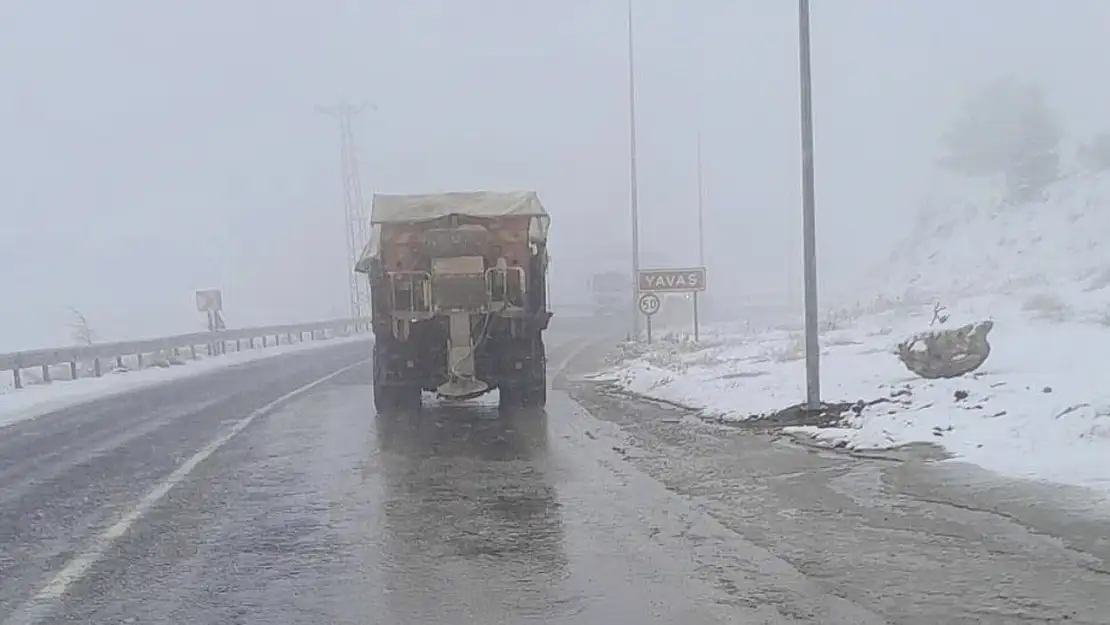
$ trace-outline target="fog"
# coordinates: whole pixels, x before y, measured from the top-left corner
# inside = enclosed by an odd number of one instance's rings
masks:
[[[552,215],[553,298],[580,299],[592,266],[630,262],[626,5],[622,0],[550,2],[387,0],[97,0],[4,0],[0,5],[0,279],[2,286],[0,351],[69,343],[70,307],[81,310],[104,340],[192,331],[204,326],[192,296],[198,288],[222,288],[228,326],[315,320],[347,314],[347,266],[337,123],[314,109],[344,99],[375,104],[355,121],[364,192],[418,192],[455,189],[537,189]],[[998,76],[1015,75],[1042,84],[1071,133],[1104,129],[1110,89],[1099,79],[1110,6],[1105,0],[933,0],[816,0],[812,11],[819,269],[823,294],[869,288],[856,280],[904,236],[934,173],[938,136],[970,90]],[[801,301],[801,232],[796,2],[634,0],[641,242],[647,264],[696,262],[696,136],[702,132],[710,296],[717,301]]]

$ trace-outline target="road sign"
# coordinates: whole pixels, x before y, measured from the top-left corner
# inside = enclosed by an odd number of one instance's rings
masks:
[[[220,290],[215,289],[209,290],[201,290],[196,292],[196,298],[197,308],[199,312],[217,312],[222,310],[222,294]]]
[[[659,297],[653,293],[645,293],[640,296],[638,303],[639,310],[645,315],[650,317],[651,316],[658,312],[661,306],[661,301]]]
[[[638,284],[640,292],[673,293],[692,293],[706,291],[706,267],[694,267],[692,268],[658,269],[641,269],[638,274]]]

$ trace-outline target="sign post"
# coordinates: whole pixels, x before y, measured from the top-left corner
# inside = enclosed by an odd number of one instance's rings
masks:
[[[700,325],[697,295],[706,290],[707,279],[707,272],[705,267],[693,267],[691,268],[656,269],[643,269],[638,272],[637,281],[637,286],[640,293],[640,310],[650,319],[650,315],[644,311],[644,298],[648,295],[654,295],[657,303],[656,312],[660,303],[657,294],[682,294],[689,293],[693,294],[693,321],[695,340],[699,339]]]
[[[652,344],[652,328],[651,319],[653,315],[657,313],[661,306],[661,299],[654,293],[647,292],[640,295],[638,301],[638,307],[640,311],[646,318],[646,322],[647,340],[648,344]]]
[[[698,305],[699,295],[696,291],[692,296],[693,312],[693,318],[694,338],[695,342],[700,342],[699,314],[699,307]]]
[[[201,290],[196,292],[196,297],[197,311],[207,313],[207,322],[209,332],[214,332],[226,329],[221,315],[222,307],[222,292],[217,289],[211,289],[207,290]],[[210,344],[209,349],[209,354],[223,353],[225,347],[221,340],[221,342]]]

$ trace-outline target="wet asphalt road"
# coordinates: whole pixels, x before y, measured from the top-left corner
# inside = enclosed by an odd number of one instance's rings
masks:
[[[555,388],[568,390],[597,416],[588,415],[564,390],[552,391],[546,412],[501,415],[488,399],[456,406],[431,403],[418,415],[390,418],[374,415],[367,344],[349,344],[282,356],[78,406],[0,430],[0,625],[39,623],[417,624],[810,623],[1110,623],[1110,578],[1093,555],[1106,546],[1094,540],[1083,550],[1000,517],[935,503],[954,494],[937,475],[915,478],[856,459],[834,459],[752,435],[720,435],[684,425],[650,407],[600,399],[555,375]],[[552,331],[549,354],[555,370],[585,341]],[[1084,526],[1057,529],[1077,540],[1098,531]]]
[[[275,358],[66,409],[0,430],[0,623],[473,623],[547,622],[552,623],[714,623],[731,613],[697,577],[685,546],[653,539],[664,525],[619,475],[603,469],[605,447],[579,430],[586,416],[564,395],[554,392],[545,414],[500,415],[490,401],[458,406],[429,405],[418,417],[381,418],[374,415],[367,344],[349,344]],[[326,375],[334,376],[268,410],[271,402]],[[570,346],[554,344],[550,353],[553,361]]]

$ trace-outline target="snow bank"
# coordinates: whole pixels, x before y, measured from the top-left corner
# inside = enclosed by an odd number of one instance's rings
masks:
[[[1110,329],[1097,324],[1061,323],[1028,319],[1023,309],[1005,309],[1001,301],[981,301],[955,313],[945,326],[954,326],[978,318],[975,309],[993,308],[996,325],[990,336],[993,352],[985,365],[972,375],[950,380],[923,380],[908,372],[893,353],[894,346],[912,333],[929,328],[932,310],[901,319],[893,313],[862,319],[854,327],[825,332],[822,337],[822,395],[828,400],[873,403],[834,428],[807,426],[785,428],[831,444],[857,449],[889,448],[913,442],[931,442],[942,446],[955,457],[1010,476],[1097,487],[1110,493],[1110,391],[1099,356],[1110,352]],[[625,391],[693,408],[705,416],[726,422],[766,417],[805,399],[805,376],[801,333],[785,331],[717,333],[697,346],[683,337],[672,336],[648,348],[626,346],[625,358],[595,379],[613,383]],[[1081,355],[1068,352],[1081,345]]]
[[[1105,355],[1110,353],[1110,226],[1110,174],[1071,178],[1053,185],[1045,202],[1022,206],[1003,206],[1000,193],[964,185],[963,192],[938,193],[925,208],[916,232],[903,243],[876,277],[882,285],[858,302],[826,315],[822,336],[822,396],[826,401],[875,402],[833,428],[806,426],[786,429],[835,445],[858,449],[887,448],[914,442],[938,443],[955,457],[1007,475],[1110,490],[1110,387],[1105,380]],[[697,409],[706,416],[730,421],[764,417],[805,399],[804,352],[800,328],[749,328],[716,329],[699,346],[674,335],[650,347],[626,345],[617,362],[601,376],[627,391]],[[892,352],[895,345],[915,332],[930,329],[936,302],[951,316],[942,328],[993,318],[992,355],[979,371],[954,380],[922,380],[906,370]]]
[[[8,386],[0,391],[0,428],[57,410],[96,399],[112,396],[241,364],[286,354],[337,345],[343,343],[369,340],[367,334],[320,341],[311,341],[256,350],[250,350],[194,361],[190,360],[176,366],[161,368],[153,367],[140,370],[109,374],[99,378],[92,377],[31,386],[17,391]]]

